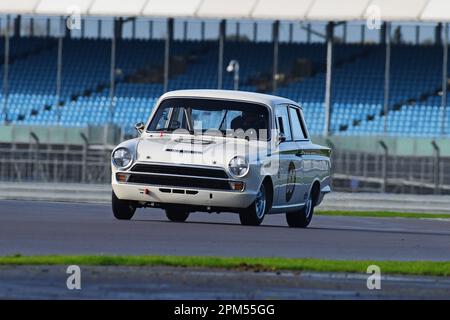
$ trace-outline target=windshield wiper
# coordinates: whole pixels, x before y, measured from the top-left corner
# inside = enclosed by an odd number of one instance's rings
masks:
[[[222,127],[227,115],[228,111],[228,109],[226,109],[223,117],[218,128],[220,131]]]
[[[187,127],[188,132],[192,135],[194,135],[194,131],[192,123],[191,112],[192,112],[189,107],[187,110],[185,107],[184,110],[184,111],[186,119],[186,123],[188,128]]]

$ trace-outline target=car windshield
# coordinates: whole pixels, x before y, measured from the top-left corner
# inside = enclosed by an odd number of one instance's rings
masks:
[[[214,135],[231,136],[247,138],[255,138],[263,140],[268,140],[268,108],[259,104],[244,102],[222,100],[206,99],[171,98],[163,101],[158,108],[157,112],[148,126],[147,131],[170,132],[180,129],[195,135]]]

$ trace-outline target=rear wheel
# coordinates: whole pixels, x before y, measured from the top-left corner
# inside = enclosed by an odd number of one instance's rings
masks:
[[[306,228],[310,223],[312,219],[314,211],[314,203],[313,199],[312,194],[310,194],[302,209],[296,211],[288,212],[286,214],[286,219],[289,226],[289,227],[300,228]]]
[[[133,216],[136,210],[136,207],[135,202],[127,200],[120,200],[115,194],[113,190],[112,195],[112,210],[115,218],[121,220],[130,220]]]
[[[189,212],[186,211],[180,208],[181,209],[175,208],[166,208],[165,211],[167,217],[170,221],[177,222],[185,222],[187,219],[189,215]]]
[[[267,210],[267,189],[264,183],[263,183],[258,191],[257,196],[255,200],[248,208],[242,209],[239,213],[239,217],[242,225],[249,225],[256,226],[261,224],[264,218],[265,214]]]

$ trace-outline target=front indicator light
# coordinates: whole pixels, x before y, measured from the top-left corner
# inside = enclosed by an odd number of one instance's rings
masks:
[[[243,191],[245,188],[245,183],[240,181],[235,181],[237,182],[229,182],[231,189],[237,191]]]
[[[123,183],[128,181],[129,175],[130,174],[118,173],[116,175],[116,179],[118,182],[122,182]]]

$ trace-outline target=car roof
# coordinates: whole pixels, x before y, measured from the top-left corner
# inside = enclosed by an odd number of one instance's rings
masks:
[[[252,92],[232,90],[216,90],[197,89],[193,90],[180,90],[172,91],[168,92],[161,96],[161,100],[168,98],[186,97],[193,98],[210,98],[232,100],[239,100],[249,102],[254,102],[264,104],[272,107],[278,104],[290,104],[299,105],[299,104],[289,99],[277,96],[271,95]]]

